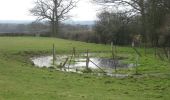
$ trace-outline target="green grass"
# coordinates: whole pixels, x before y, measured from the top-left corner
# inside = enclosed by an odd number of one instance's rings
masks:
[[[0,100],[169,100],[170,96],[170,63],[166,61],[161,61],[153,56],[152,49],[147,49],[148,53],[146,57],[144,56],[140,58],[140,62],[139,71],[142,75],[136,76],[136,75],[126,78],[117,78],[109,77],[93,76],[89,74],[63,73],[65,72],[55,71],[51,69],[42,68],[37,68],[32,65],[28,57],[35,55],[46,54],[51,53],[52,44],[55,43],[57,53],[70,53],[74,46],[78,52],[85,52],[87,48],[92,52],[106,52],[96,56],[103,56],[110,57],[110,46],[108,45],[95,44],[91,44],[80,42],[66,40],[53,38],[46,38],[24,37],[0,37]],[[118,52],[120,56],[128,57],[125,62],[134,62],[135,56],[133,49],[126,47],[118,47]],[[143,56],[143,50],[142,48],[138,50],[141,51]],[[126,72],[131,72],[130,70]]]

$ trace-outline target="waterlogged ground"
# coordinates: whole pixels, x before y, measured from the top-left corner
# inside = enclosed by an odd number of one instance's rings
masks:
[[[95,73],[100,76],[104,74],[108,76],[117,77],[126,77],[129,75],[127,74],[121,74],[116,73],[113,74],[114,71],[118,69],[126,69],[133,68],[134,66],[134,64],[127,64],[123,63],[123,60],[115,59],[114,60],[110,58],[94,57],[95,54],[90,54],[91,57],[89,58],[90,60],[88,66],[93,72],[95,69]],[[58,55],[54,56],[56,57],[55,64],[56,64],[55,68],[57,65],[61,65],[67,60],[65,59],[69,58],[67,62],[64,67],[59,70],[69,72],[83,73],[80,71],[83,71],[86,67],[86,59],[87,61],[85,54],[80,54],[79,56],[71,57],[71,55]],[[46,67],[48,68],[53,66],[53,56],[41,56],[39,57],[35,57],[31,58],[31,59],[35,66],[42,68],[42,67]],[[103,74],[101,73],[102,71],[103,73]]]
[[[140,75],[135,75],[123,78],[118,78],[103,76],[98,76],[86,74],[68,73],[60,71],[53,70],[46,68],[38,68],[32,65],[30,58],[37,55],[50,54],[53,42],[55,44],[57,53],[63,54],[70,53],[73,47],[75,47],[81,52],[85,52],[86,49],[88,49],[92,52],[96,52],[100,51],[105,52],[110,52],[110,45],[94,44],[72,41],[54,38],[45,38],[23,37],[0,37],[0,100],[169,100],[170,96],[170,65],[169,61],[163,61],[153,55],[154,50],[147,48],[147,53],[144,57],[144,48],[137,48],[143,56],[139,60],[140,65],[138,68]],[[118,47],[118,54],[124,55],[128,55],[127,64],[134,62],[136,53],[129,47]]]
[[[104,68],[116,68],[114,67],[121,68],[128,68],[132,67],[132,64],[123,64],[121,60],[115,60],[108,58],[98,58],[90,57],[89,68],[97,69],[98,68],[97,66]],[[38,57],[35,57],[31,58],[31,59],[35,65],[35,66],[42,67],[51,67],[53,59],[53,56],[42,56]],[[70,66],[70,68],[78,68],[85,67],[86,65],[86,58],[84,57],[76,57],[71,60],[73,60],[72,63],[69,64],[69,60],[67,63],[65,67]],[[69,55],[56,55],[56,59],[55,63],[59,65],[60,63],[64,63],[64,61],[69,57],[70,59]]]

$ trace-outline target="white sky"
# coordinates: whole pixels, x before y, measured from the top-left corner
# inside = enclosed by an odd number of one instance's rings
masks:
[[[37,19],[29,14],[29,9],[33,7],[33,1],[35,0],[0,0],[0,20],[33,20]],[[80,0],[77,6],[77,8],[74,8],[71,13],[73,21],[74,20],[95,20],[96,18],[97,9],[98,7],[94,4],[91,3],[90,0]]]

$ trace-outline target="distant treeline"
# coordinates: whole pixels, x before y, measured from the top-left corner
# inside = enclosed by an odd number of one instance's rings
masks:
[[[49,33],[44,33],[40,34],[32,33],[27,34],[25,33],[0,33],[1,38],[3,36],[12,36],[10,37],[17,36],[29,36],[42,37],[49,37]]]
[[[46,37],[50,37],[51,33],[50,28],[50,24],[47,22],[32,22],[34,23],[26,24],[0,24],[0,36],[34,36],[39,37],[37,36]],[[89,42],[93,42],[97,43],[99,42],[99,38],[95,32],[93,30],[93,25],[89,25],[71,24],[66,24],[62,23],[61,25],[60,23],[59,33],[58,37],[60,38],[73,40],[80,41]]]
[[[48,23],[41,23],[37,22],[33,22],[29,24],[0,24],[0,33],[11,33],[15,34],[18,33],[16,34],[20,33],[27,34],[40,33],[44,33],[49,32],[49,27]]]

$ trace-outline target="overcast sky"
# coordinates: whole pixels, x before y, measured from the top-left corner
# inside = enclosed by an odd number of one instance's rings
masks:
[[[35,0],[0,0],[0,20],[33,20],[37,19],[29,14],[29,9],[33,7],[33,1]],[[80,21],[85,20],[83,21],[88,20],[94,20],[96,19],[96,15],[98,7],[90,2],[90,0],[80,0],[80,1],[77,6],[78,7],[73,10],[72,9],[71,15],[73,16],[72,19],[73,20],[82,20]]]

